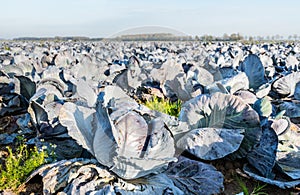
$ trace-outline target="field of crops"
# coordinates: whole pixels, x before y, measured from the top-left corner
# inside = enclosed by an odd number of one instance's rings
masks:
[[[0,192],[58,194],[148,194],[285,194],[298,194],[300,185],[300,44],[291,42],[247,44],[235,42],[115,42],[111,41],[93,42],[66,41],[50,42],[2,41],[0,48]]]

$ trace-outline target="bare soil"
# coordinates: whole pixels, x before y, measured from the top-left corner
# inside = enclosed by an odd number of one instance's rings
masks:
[[[253,179],[248,176],[242,171],[242,167],[245,162],[244,163],[242,159],[240,162],[236,161],[223,160],[212,163],[224,176],[224,192],[220,194],[223,195],[232,195],[237,194],[243,192],[242,186],[240,185],[238,180],[242,181],[245,185],[248,191],[249,195],[255,194],[254,189],[258,186],[266,186],[261,190],[259,191],[261,195],[266,195],[264,194],[273,195],[300,195],[300,188],[288,189],[282,189],[276,186],[266,184],[262,182]]]

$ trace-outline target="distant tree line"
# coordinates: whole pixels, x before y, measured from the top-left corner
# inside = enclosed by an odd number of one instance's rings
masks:
[[[81,36],[68,36],[66,37],[57,36],[53,37],[21,37],[13,39],[13,40],[18,41],[71,41],[100,41],[104,38],[92,38]]]
[[[199,37],[197,36],[196,35],[195,40],[204,41],[236,41],[243,40],[244,38],[241,34],[237,33],[233,33],[230,35],[229,35],[225,33],[224,35],[220,37],[211,35],[204,35]]]
[[[151,34],[140,34],[126,35],[122,35],[115,38],[112,38],[112,40],[125,41],[191,41],[195,39],[191,36],[176,36],[170,33],[153,33]]]
[[[217,36],[207,35],[197,36],[196,35],[195,40],[204,41],[238,41],[242,40],[255,41],[253,40],[262,41],[270,41],[289,40],[293,40],[295,41],[300,39],[300,36],[296,35],[298,34],[290,35],[287,38],[283,36],[278,34],[270,36],[271,35],[263,36],[242,36],[241,34],[237,33],[233,33],[229,35],[225,33],[223,36]]]
[[[206,35],[186,36],[177,36],[170,33],[154,33],[150,34],[141,34],[127,35],[123,35],[113,38],[92,38],[81,36],[71,36],[63,37],[59,36],[53,37],[23,37],[12,39],[18,41],[71,41],[99,41],[103,40],[110,41],[240,41],[244,40],[249,41],[268,41],[272,40],[276,41],[285,40],[289,40],[293,41],[300,40],[300,35],[294,34],[289,36],[285,38],[278,34],[270,36],[244,36],[239,33],[235,33],[229,34],[226,33],[221,36]]]

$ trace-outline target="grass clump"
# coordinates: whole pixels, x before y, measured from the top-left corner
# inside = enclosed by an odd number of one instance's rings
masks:
[[[40,152],[36,147],[30,148],[23,142],[18,145],[14,151],[11,147],[7,147],[8,155],[5,161],[4,166],[0,164],[0,190],[10,190],[16,192],[19,185],[23,183],[32,171],[36,170],[37,168],[46,163],[47,152],[43,151]]]
[[[180,100],[178,100],[175,102],[171,102],[169,99],[159,98],[156,96],[154,96],[150,99],[152,100],[147,100],[144,104],[144,105],[153,110],[159,111],[160,112],[165,113],[172,116],[178,117],[180,112],[181,104],[182,104]]]
[[[264,192],[264,188],[268,185],[266,184],[260,185],[262,184],[258,183],[257,184],[252,191],[253,192],[249,192],[249,191],[245,183],[238,177],[236,177],[238,183],[244,195],[268,195],[268,193]]]
[[[9,51],[11,51],[11,48],[9,46],[5,45],[4,48],[4,50]]]
[[[269,194],[263,191],[264,189],[267,185],[268,184],[263,184],[257,183],[256,187],[254,188],[251,194],[252,195],[252,194],[255,195],[267,195]]]

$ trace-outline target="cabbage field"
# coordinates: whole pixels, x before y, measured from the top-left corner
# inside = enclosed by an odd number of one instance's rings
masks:
[[[246,194],[247,189],[243,189],[243,178],[267,187],[268,193],[273,194],[277,191],[281,194],[299,193],[300,179],[300,44],[291,42],[250,44],[235,42],[160,42],[68,41],[50,42],[2,41],[0,45],[0,161],[1,167],[0,188],[3,192],[29,193],[33,190],[25,187],[38,180],[40,193],[47,194],[234,194]],[[38,165],[34,170],[24,175],[24,181],[15,189],[1,186],[9,186],[8,158],[11,147],[14,152],[20,139],[29,148],[37,148],[38,151],[47,153],[42,166]],[[229,191],[230,182],[237,183],[236,189]],[[19,166],[26,166],[25,160],[21,158]],[[154,101],[157,105],[151,108]]]

